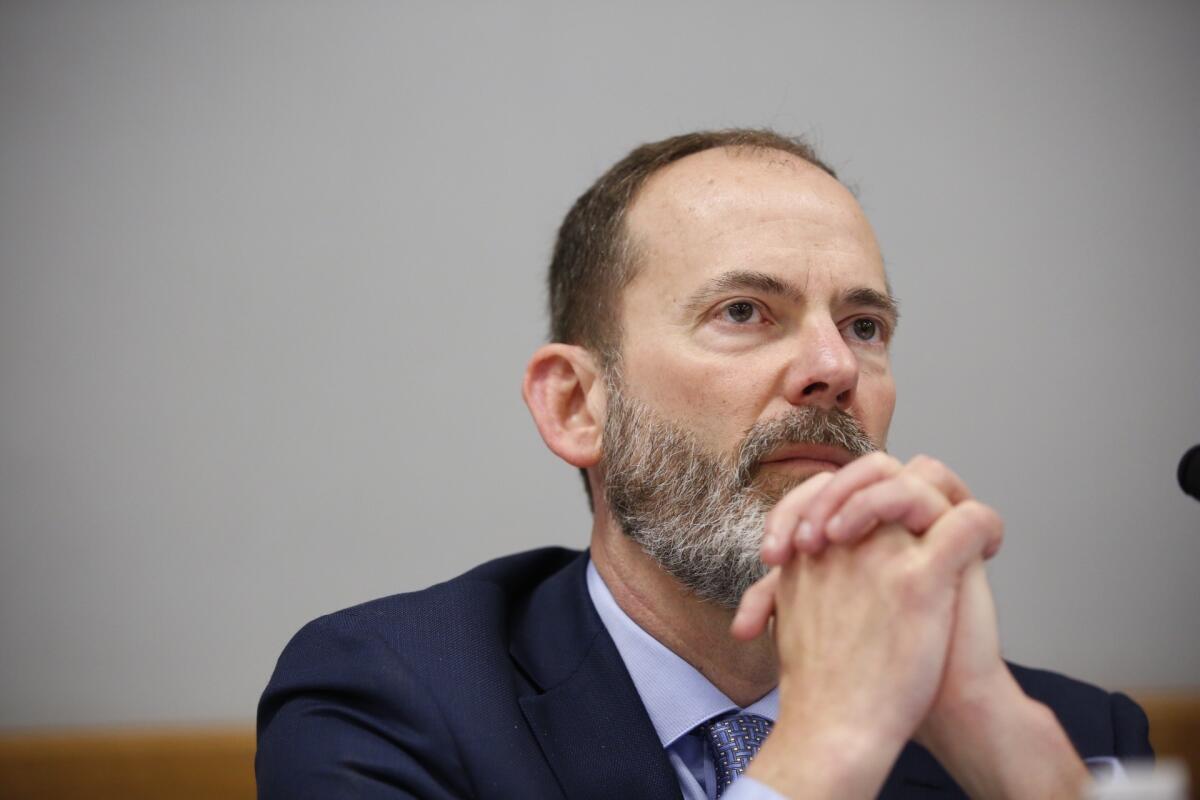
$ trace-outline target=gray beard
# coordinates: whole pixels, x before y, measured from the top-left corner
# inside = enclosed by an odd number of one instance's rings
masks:
[[[784,494],[806,479],[789,477],[757,480],[760,459],[787,444],[803,443],[838,446],[857,456],[879,449],[853,417],[842,411],[800,406],[785,416],[753,425],[733,454],[714,453],[699,443],[692,432],[663,419],[647,406],[625,395],[620,388],[620,376],[615,372],[606,378],[608,402],[603,438],[603,471],[607,504],[618,524],[661,568],[702,599],[730,609],[736,608],[744,592],[767,572],[759,556],[766,515]]]

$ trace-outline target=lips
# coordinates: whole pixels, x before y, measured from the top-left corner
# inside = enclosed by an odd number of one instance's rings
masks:
[[[831,463],[839,467],[843,466],[853,460],[855,456],[841,448],[825,445],[799,444],[784,446],[759,462],[765,464],[795,461],[815,461]]]

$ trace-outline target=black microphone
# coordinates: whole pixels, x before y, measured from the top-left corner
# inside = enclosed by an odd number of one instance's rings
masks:
[[[1180,486],[1185,493],[1200,501],[1200,445],[1196,445],[1188,450],[1183,456],[1178,467],[1178,479]]]

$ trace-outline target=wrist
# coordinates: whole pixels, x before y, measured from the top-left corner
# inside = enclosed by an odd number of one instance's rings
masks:
[[[920,731],[918,741],[927,747],[971,797],[990,798],[1078,798],[1089,779],[1088,772],[1050,708],[1026,696],[1006,669],[987,691],[972,690],[938,702]]]
[[[874,798],[881,788],[904,743],[881,735],[871,727],[853,728],[841,724],[831,725],[815,717],[782,714],[745,774],[788,797],[803,797],[809,800],[820,798]]]
[[[929,714],[915,733],[914,739],[932,752],[945,751],[960,743],[964,733],[983,732],[981,728],[1001,726],[1009,722],[1009,718],[1026,713],[1033,717],[1037,712],[1027,707],[1029,703],[1034,703],[1023,691],[1001,661],[999,667],[985,679],[952,685],[948,682],[943,685]]]

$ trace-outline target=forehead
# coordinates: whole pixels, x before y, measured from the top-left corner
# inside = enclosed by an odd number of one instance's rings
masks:
[[[806,281],[814,270],[833,279],[839,277],[886,291],[882,259],[870,224],[852,194],[826,171],[783,151],[720,148],[703,151],[676,161],[651,176],[631,204],[626,220],[626,233],[639,256],[636,282],[685,284],[703,280],[719,269],[755,269],[770,272],[804,273]]]

